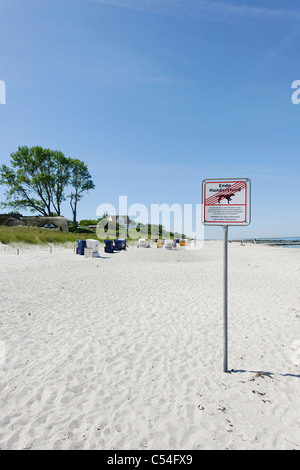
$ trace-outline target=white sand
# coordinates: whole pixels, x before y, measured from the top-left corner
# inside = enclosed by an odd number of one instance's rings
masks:
[[[255,245],[240,246],[233,242],[229,248],[229,368],[235,371],[229,374],[223,373],[222,242],[206,242],[201,251],[170,251],[132,248],[125,252],[104,255],[104,259],[88,259],[75,255],[72,249],[54,248],[51,256],[48,248],[22,249],[17,257],[15,249],[0,248],[0,362],[0,449],[170,449],[300,449],[300,249],[277,248]],[[266,372],[273,375],[256,376],[257,372]]]

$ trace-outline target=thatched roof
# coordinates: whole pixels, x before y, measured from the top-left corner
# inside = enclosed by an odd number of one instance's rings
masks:
[[[19,225],[35,227],[42,228],[46,226],[54,226],[54,228],[58,228],[62,231],[69,232],[68,220],[64,217],[60,216],[47,217],[49,216],[23,216],[19,214],[0,214],[0,225],[11,226],[15,226]]]

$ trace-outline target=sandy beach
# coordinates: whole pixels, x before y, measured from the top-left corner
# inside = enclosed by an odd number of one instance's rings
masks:
[[[18,257],[15,248],[0,246],[0,351],[0,449],[117,449],[121,450],[184,449],[251,449],[300,449],[300,249],[248,244],[229,243],[229,367],[233,372],[223,373],[222,242],[210,241],[199,251],[130,248],[120,253],[107,254],[100,250],[101,258],[87,258],[75,254],[73,248],[54,247],[51,255],[48,247],[21,248]]]

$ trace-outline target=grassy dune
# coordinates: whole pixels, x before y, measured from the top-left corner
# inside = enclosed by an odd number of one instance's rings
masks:
[[[16,243],[39,244],[44,244],[51,243],[55,244],[72,243],[77,244],[77,239],[94,239],[99,240],[96,233],[81,233],[63,232],[56,229],[39,228],[22,226],[15,226],[11,227],[7,226],[0,226],[0,243],[7,244]],[[150,237],[147,230],[142,227],[139,234],[140,238],[150,239]],[[168,234],[164,229],[160,237],[153,229],[154,234],[153,237],[158,238],[170,238],[169,232]],[[106,238],[112,239],[117,238],[113,232],[109,231],[108,230]],[[175,238],[181,238],[179,234],[175,233]],[[130,241],[130,236],[126,238]],[[174,235],[171,238],[174,238]]]
[[[83,234],[62,232],[58,230],[54,229],[37,228],[31,227],[20,226],[14,227],[0,226],[0,243],[6,244],[15,243],[42,244],[52,243],[55,244],[61,244],[74,241],[75,245],[78,239],[98,239],[96,234],[92,233],[88,234]]]

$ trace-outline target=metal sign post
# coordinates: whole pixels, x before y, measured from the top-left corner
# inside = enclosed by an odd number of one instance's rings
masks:
[[[228,372],[228,226],[245,226],[250,224],[250,180],[247,178],[231,178],[227,179],[207,179],[202,181],[202,224],[212,226],[222,226],[223,232],[223,319],[224,339],[223,362],[223,368],[224,372]]]
[[[223,287],[223,317],[224,339],[224,345],[223,366],[223,371],[228,373],[228,226],[224,225],[223,227]]]

